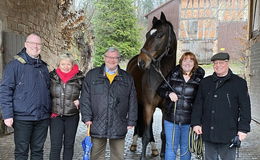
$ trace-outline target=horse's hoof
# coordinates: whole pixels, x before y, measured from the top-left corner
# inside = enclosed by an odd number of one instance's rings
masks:
[[[156,149],[152,149],[152,154],[150,154],[154,157],[158,156],[159,154],[158,150]]]
[[[161,160],[164,160],[165,156],[165,153],[162,153],[160,154]]]
[[[141,156],[140,159],[141,160],[146,160],[146,158]]]
[[[130,151],[133,152],[135,152],[137,147],[137,145],[131,145],[130,147]]]

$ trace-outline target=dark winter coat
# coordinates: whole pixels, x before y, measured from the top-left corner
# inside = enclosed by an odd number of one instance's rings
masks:
[[[201,81],[195,102],[193,106],[192,119],[191,125],[193,126],[198,125],[202,126],[203,137],[204,141],[208,141],[214,143],[230,143],[230,140],[236,136],[238,131],[244,132],[246,133],[250,131],[251,112],[249,95],[246,81],[238,76],[234,74],[229,69],[228,75],[224,77],[220,78],[214,73],[213,75],[207,77]]]
[[[176,123],[181,124],[190,124],[191,120],[191,117],[192,105],[196,96],[197,90],[200,82],[204,76],[205,75],[205,71],[200,67],[193,73],[190,79],[186,82],[185,82],[181,69],[180,65],[178,65],[167,75],[166,79],[174,90],[174,91],[171,90],[167,83],[163,82],[162,83],[159,87],[157,91],[157,92],[161,97],[165,98],[165,113],[164,111],[165,120]],[[175,103],[170,100],[169,95],[173,91],[178,96],[178,100],[176,104],[176,110],[174,114],[174,107]]]
[[[46,63],[40,59],[36,59],[32,58],[26,53],[25,47],[11,62],[6,65],[2,81],[0,85],[0,106],[2,110],[3,119],[12,118],[19,120],[28,120],[33,121],[46,119],[50,117],[51,108],[50,91],[49,92],[50,85],[50,81],[49,74]]]
[[[88,72],[84,80],[83,85],[80,101],[82,120],[84,123],[88,121],[92,121],[91,130],[91,136],[98,138],[106,138],[113,139],[124,138],[127,132],[127,126],[135,126],[137,118],[137,103],[136,92],[133,79],[128,73],[118,68],[118,75],[116,76],[111,84],[105,74],[104,69],[104,64],[102,66],[91,70]]]
[[[82,87],[82,82],[84,78],[83,73],[80,71],[66,83],[64,84],[61,80],[57,74],[55,70],[54,69],[51,73],[50,71],[51,85],[52,107],[52,113],[55,113],[61,115],[69,116],[74,115],[79,113],[79,111],[76,107],[74,103],[75,100],[79,99],[80,92]]]

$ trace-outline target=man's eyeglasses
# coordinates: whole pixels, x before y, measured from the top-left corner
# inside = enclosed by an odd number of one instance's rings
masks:
[[[215,61],[214,60],[213,65],[223,65],[227,63],[229,61],[227,60],[223,61]]]
[[[25,42],[33,45],[41,46],[42,44],[43,43],[39,43],[28,41]]]
[[[119,57],[113,57],[107,56],[105,55],[106,58],[115,60],[119,60],[121,58]]]

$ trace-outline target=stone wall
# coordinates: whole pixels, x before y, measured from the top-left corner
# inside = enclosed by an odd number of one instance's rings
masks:
[[[55,64],[56,56],[61,50],[61,49],[64,44],[64,42],[61,37],[61,21],[62,17],[59,10],[59,0],[0,0],[0,21],[2,21],[2,25],[3,31],[10,32],[14,32],[19,34],[26,35],[33,32],[37,33],[42,36],[43,45],[43,49],[42,58],[47,61],[51,68]]]
[[[43,47],[42,58],[48,63],[50,68],[53,68],[55,65],[57,54],[61,51],[64,44],[61,33],[61,21],[62,17],[59,10],[59,0],[0,0],[0,80],[1,78],[4,66],[3,65],[3,57],[5,53],[2,49],[2,31],[7,32],[12,32],[26,36],[27,35],[33,32],[38,33],[42,37]],[[9,131],[4,126],[0,116],[0,134]]]

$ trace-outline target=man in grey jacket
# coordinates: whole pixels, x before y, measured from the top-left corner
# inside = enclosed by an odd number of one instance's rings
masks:
[[[107,140],[108,138],[111,152],[111,160],[124,160],[124,146],[127,129],[131,129],[136,125],[137,115],[137,101],[136,92],[133,79],[130,75],[119,67],[119,57],[120,59],[119,51],[115,48],[109,48],[105,53],[104,58],[105,64],[99,67],[93,69],[88,72],[83,83],[83,86],[80,101],[82,120],[86,125],[91,125],[91,134],[93,145],[91,153],[91,159],[96,160],[105,160],[105,152]]]

